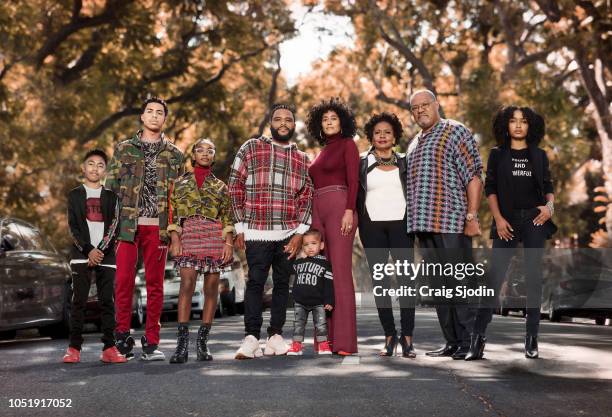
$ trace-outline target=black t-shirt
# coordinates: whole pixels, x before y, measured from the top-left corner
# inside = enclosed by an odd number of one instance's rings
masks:
[[[294,267],[296,274],[292,292],[295,302],[307,306],[325,305],[326,304],[334,305],[334,301],[333,278],[331,265],[323,255],[317,255],[313,257],[300,258],[294,262]]]
[[[517,150],[511,149],[512,166],[513,204],[513,209],[530,209],[538,206],[538,188],[533,173],[533,168],[529,157],[529,153],[528,149]]]

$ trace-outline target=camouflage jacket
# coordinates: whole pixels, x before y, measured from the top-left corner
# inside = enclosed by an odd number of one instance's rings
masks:
[[[223,237],[234,230],[233,226],[234,222],[231,206],[231,202],[226,184],[211,173],[207,176],[199,190],[193,172],[187,172],[175,182],[170,199],[170,211],[168,231],[176,231],[180,234],[182,231],[181,226],[186,218],[196,215],[219,221],[223,224]]]
[[[137,226],[139,194],[143,186],[144,170],[144,155],[140,141],[141,130],[135,136],[116,145],[113,156],[110,162],[106,179],[105,186],[117,194],[121,205],[120,218],[120,229],[116,240],[134,241]],[[172,184],[183,173],[184,167],[184,154],[162,134],[163,145],[156,158],[158,179],[157,186],[157,203],[159,216],[160,234],[160,240],[168,242],[168,234],[167,236],[169,191]]]

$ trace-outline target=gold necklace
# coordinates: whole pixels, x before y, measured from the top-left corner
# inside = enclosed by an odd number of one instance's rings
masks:
[[[384,159],[380,157],[374,151],[374,156],[377,163],[381,166],[395,166],[397,163],[397,157],[395,153],[392,153],[392,157],[388,159]]]

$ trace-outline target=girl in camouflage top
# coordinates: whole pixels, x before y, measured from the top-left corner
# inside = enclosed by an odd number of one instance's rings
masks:
[[[213,360],[206,344],[216,308],[220,272],[228,268],[233,258],[233,218],[231,212],[231,204],[226,185],[212,174],[211,169],[214,161],[215,145],[209,139],[200,139],[192,147],[192,158],[193,172],[188,172],[176,181],[170,197],[170,210],[168,232],[171,238],[170,250],[174,258],[181,277],[178,310],[178,330],[176,351],[169,361],[173,363],[184,363],[188,360],[189,322],[192,298],[198,273],[204,274],[204,310],[196,344],[198,360]]]

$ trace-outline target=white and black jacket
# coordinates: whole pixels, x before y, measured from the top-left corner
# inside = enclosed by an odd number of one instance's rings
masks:
[[[73,242],[71,254],[71,259],[86,259],[90,251],[94,248],[91,243],[86,214],[86,204],[87,194],[83,184],[68,192],[68,217],[69,229]],[[104,223],[104,237],[96,248],[104,252],[105,256],[102,262],[104,264],[115,264],[115,255],[114,246],[118,223],[119,223],[119,201],[115,193],[103,187],[100,197],[102,214]]]

